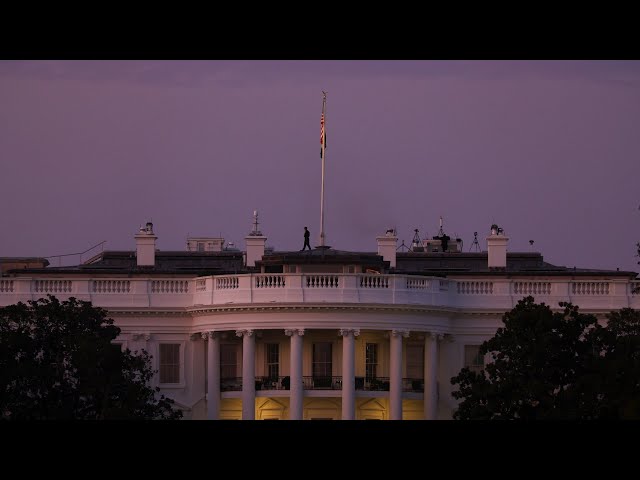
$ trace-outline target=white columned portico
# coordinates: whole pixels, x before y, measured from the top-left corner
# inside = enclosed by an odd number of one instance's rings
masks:
[[[409,330],[392,330],[390,337],[390,420],[402,420],[402,344],[403,338],[409,337]]]
[[[303,416],[303,397],[304,395],[302,369],[303,365],[302,358],[304,329],[286,329],[285,334],[291,337],[290,346],[290,397],[289,420],[302,420]]]
[[[342,420],[355,420],[355,337],[360,335],[360,331],[356,329],[340,329],[340,334],[343,338],[342,369]]]
[[[255,420],[255,336],[253,330],[237,330],[236,335],[243,338],[242,395],[242,420]]]
[[[213,331],[202,333],[202,339],[208,339],[207,366],[207,382],[208,386],[207,397],[207,417],[210,421],[219,419],[220,403],[220,343],[219,334]]]
[[[425,420],[435,420],[437,417],[437,382],[439,341],[443,338],[443,334],[436,334],[432,333],[427,335],[425,339],[424,386],[424,416]]]

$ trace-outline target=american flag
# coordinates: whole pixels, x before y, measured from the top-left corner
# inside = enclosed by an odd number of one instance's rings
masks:
[[[323,149],[322,147],[323,145],[325,149],[326,147],[326,137],[325,130],[324,113],[322,113],[321,118],[321,129],[320,140],[321,148],[320,157],[322,158],[323,153]]]

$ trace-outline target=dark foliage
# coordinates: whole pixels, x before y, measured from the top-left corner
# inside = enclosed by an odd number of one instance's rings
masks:
[[[457,419],[591,419],[602,418],[615,419],[640,418],[640,313],[628,308],[608,314],[607,326],[599,325],[595,316],[578,312],[579,308],[568,303],[561,303],[562,311],[553,312],[546,304],[535,304],[533,297],[527,297],[519,302],[515,308],[503,316],[504,327],[498,329],[494,337],[482,344],[480,351],[482,355],[489,353],[492,359],[479,375],[465,368],[450,381],[460,389],[453,392],[453,397],[462,401],[453,416]]]
[[[79,301],[74,298],[62,302],[50,295],[46,298],[0,308],[0,418],[28,420],[55,419],[180,419],[183,412],[172,409],[173,401],[156,393],[160,390],[148,386],[152,375],[150,356],[144,350],[138,356],[111,343],[121,333],[103,309],[92,306],[91,302]]]

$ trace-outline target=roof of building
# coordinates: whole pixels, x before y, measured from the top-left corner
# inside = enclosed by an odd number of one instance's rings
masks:
[[[452,275],[518,275],[527,276],[536,275],[555,276],[578,275],[602,275],[628,277],[634,278],[638,273],[616,270],[604,270],[559,266],[547,263],[539,252],[507,252],[507,264],[505,269],[492,269],[488,268],[487,252],[467,253],[431,253],[397,252],[396,271],[411,274],[443,276]]]
[[[508,252],[506,269],[488,269],[487,252],[469,253],[451,253],[397,252],[395,269],[389,269],[389,262],[374,252],[358,252],[323,248],[317,248],[309,251],[267,251],[255,268],[247,268],[244,264],[244,253],[240,251],[206,252],[156,251],[154,267],[136,266],[136,251],[104,251],[80,265],[67,267],[25,268],[9,270],[14,273],[47,274],[102,274],[125,275],[180,275],[197,276],[250,273],[264,269],[269,272],[275,272],[279,266],[294,265],[359,265],[363,271],[372,269],[384,272],[429,276],[471,276],[476,275],[507,276],[612,276],[636,278],[637,272],[592,269],[558,266],[545,262],[542,255],[536,252]]]

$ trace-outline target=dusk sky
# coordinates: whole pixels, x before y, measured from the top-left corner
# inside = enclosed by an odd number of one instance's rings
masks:
[[[441,215],[448,235],[461,237],[468,252],[476,230],[483,250],[491,223],[498,223],[510,238],[509,251],[536,251],[556,265],[638,271],[635,243],[640,239],[640,61],[269,61],[0,61],[0,256],[48,256],[82,251],[106,239],[106,250],[135,250],[134,235],[141,224],[153,219],[159,250],[184,250],[187,235],[222,236],[243,250],[254,208],[259,211],[262,231],[276,250],[302,249],[304,225],[310,227],[312,247],[318,243],[321,181],[320,134],[322,90],[327,90],[325,210],[326,244],[341,250],[376,251],[376,236],[395,226],[400,241],[410,244],[416,227],[422,237],[437,235]]]

